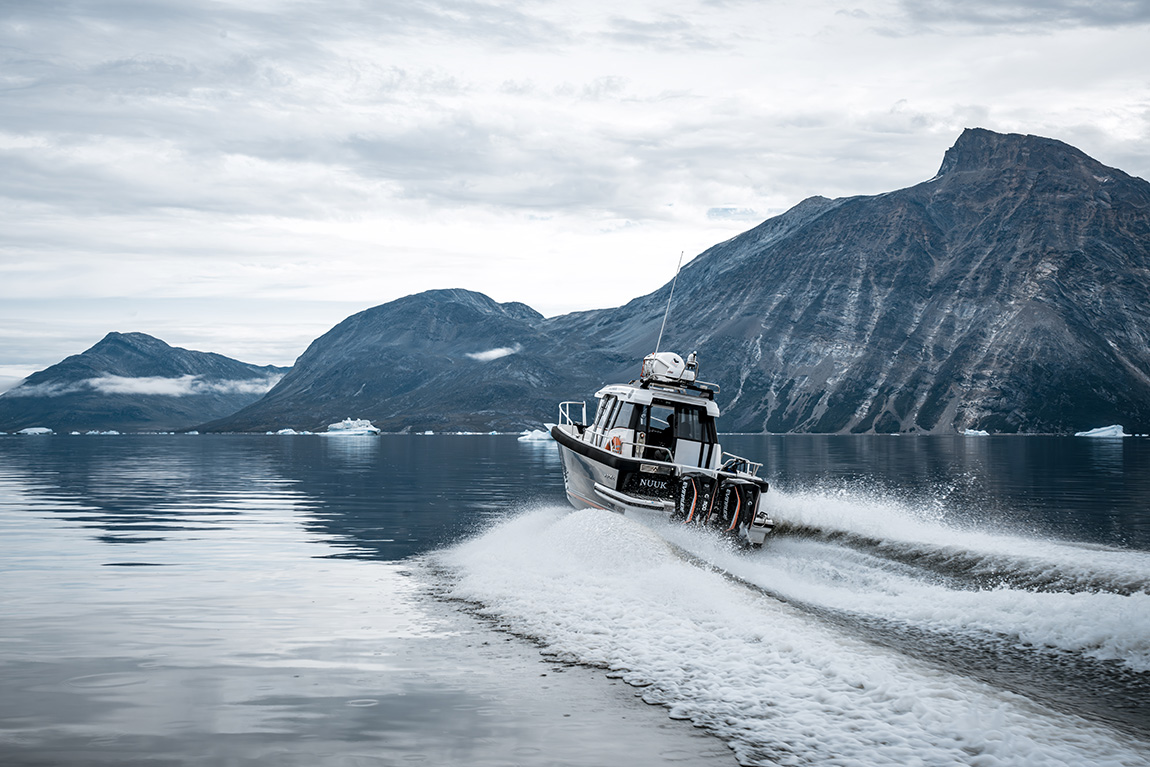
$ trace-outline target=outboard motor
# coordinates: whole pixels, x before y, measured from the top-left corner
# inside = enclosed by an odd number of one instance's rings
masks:
[[[680,478],[675,498],[676,506],[671,518],[690,524],[712,527],[740,538],[748,538],[746,531],[755,520],[760,498],[766,487],[765,482],[735,477],[714,477],[701,472],[684,472]],[[769,520],[763,514],[760,524]]]
[[[702,472],[683,472],[679,478],[677,492],[675,498],[676,503],[675,510],[672,514],[672,519],[680,520],[687,524],[702,524],[710,511],[711,502],[716,482],[714,478]]]
[[[751,524],[757,507],[761,489],[757,483],[737,478],[724,478],[721,482],[714,510],[711,516],[711,524],[727,532],[738,532]]]

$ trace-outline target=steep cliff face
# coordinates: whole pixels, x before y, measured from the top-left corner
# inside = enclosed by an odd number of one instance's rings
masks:
[[[287,369],[252,365],[217,354],[181,349],[143,333],[113,333],[85,351],[33,375],[0,397],[0,430],[13,431],[31,426],[49,427],[57,431],[88,430],[166,431],[187,429],[208,419],[220,417],[260,398]]]
[[[947,151],[937,176],[913,187],[875,196],[810,200],[698,256],[678,277],[662,349],[700,350],[705,378],[722,384],[723,429],[750,432],[927,433],[979,428],[997,432],[1069,432],[1111,423],[1150,432],[1150,193],[1149,185],[1056,140],[970,129]],[[553,419],[558,400],[587,398],[600,384],[636,377],[640,358],[654,349],[670,284],[618,308],[545,319],[522,305],[502,305],[468,291],[436,291],[402,299],[351,317],[312,345],[289,375],[261,401],[207,428],[260,430],[286,425],[313,428],[347,416],[370,417],[386,429],[515,429]],[[498,348],[511,353],[474,356]]]
[[[699,256],[680,275],[664,347],[701,349],[706,375],[722,383],[727,400],[726,428],[741,431],[804,432],[945,432],[974,427],[994,431],[1063,432],[1119,421],[1141,430],[1150,427],[1150,237],[1150,184],[1098,163],[1072,147],[1050,139],[967,130],[947,153],[937,177],[913,187],[882,195],[831,200],[815,198]],[[615,312],[631,328],[624,347],[636,354],[653,345],[665,289]],[[598,318],[598,338],[608,345],[624,340],[615,323]]]

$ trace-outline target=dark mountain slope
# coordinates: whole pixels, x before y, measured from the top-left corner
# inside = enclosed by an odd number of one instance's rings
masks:
[[[949,431],[970,427],[1002,431],[1065,432],[1119,421],[1141,430],[1150,428],[1150,275],[1150,184],[1098,163],[1072,147],[1050,139],[967,130],[947,154],[938,176],[928,182],[888,194],[831,201],[817,197],[699,256],[680,274],[664,348],[701,349],[705,375],[724,384],[728,429],[783,432]],[[608,314],[557,319],[556,323],[596,344],[637,354],[653,345],[667,288]]]
[[[89,349],[29,377],[22,384],[0,396],[0,430],[13,431],[32,426],[44,426],[59,431],[80,430],[167,431],[188,429],[200,422],[229,413],[259,398],[286,369],[252,365],[220,355],[177,348],[144,333],[112,333]]]
[[[927,182],[886,194],[838,199],[813,198],[704,253],[687,265],[678,279],[662,349],[700,350],[704,378],[721,383],[725,430],[760,432],[951,432],[962,428],[1061,433],[1114,423],[1150,432],[1150,190],[1150,185],[1052,139],[969,129],[946,154],[938,174]],[[587,398],[600,384],[636,377],[641,357],[654,349],[670,284],[618,308],[545,319],[522,305],[502,304],[468,291],[431,291],[354,315],[312,345],[287,377],[261,401],[204,428],[261,431],[282,426],[313,428],[349,416],[370,418],[385,429],[512,430],[554,419],[558,400]],[[486,362],[467,355],[499,347],[516,352]]]
[[[243,431],[290,427],[315,430],[347,417],[367,418],[385,430],[419,429],[488,431],[497,428],[521,428],[537,422],[556,407],[546,394],[567,378],[567,372],[556,373],[550,338],[540,330],[543,317],[521,303],[499,304],[481,294],[460,290],[438,290],[407,297],[355,314],[312,343],[281,382],[258,402],[230,416],[204,425],[205,430]]]

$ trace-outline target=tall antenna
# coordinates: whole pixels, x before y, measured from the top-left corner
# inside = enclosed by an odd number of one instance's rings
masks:
[[[681,251],[679,260],[669,295],[667,304],[659,335],[657,341],[655,352],[657,354],[661,344],[661,340],[665,327],[677,279],[678,274],[680,270],[684,252]]]

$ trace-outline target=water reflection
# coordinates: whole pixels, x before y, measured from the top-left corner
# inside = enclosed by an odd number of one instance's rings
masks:
[[[1121,475],[1124,471],[1125,439],[1117,438],[1092,438],[1082,440],[1087,443],[1086,452],[1089,458],[1093,470],[1097,472],[1117,475]]]
[[[142,437],[0,439],[0,687],[0,765],[263,764],[335,765],[421,761],[438,764],[502,765],[517,747],[556,763],[579,764],[582,753],[594,763],[656,765],[664,747],[693,749],[693,764],[730,764],[729,752],[685,726],[678,735],[667,731],[665,716],[627,697],[613,700],[600,680],[565,672],[552,681],[534,648],[511,644],[448,604],[431,599],[415,565],[393,561],[448,539],[461,518],[508,513],[534,473],[529,456],[508,473],[509,458],[523,455],[512,439],[406,439],[336,444],[318,437]]]
[[[560,466],[553,442],[518,441],[514,436],[463,435],[354,437],[205,435],[194,439],[159,436],[8,438],[0,441],[1,475],[17,481],[24,496],[70,522],[88,528],[107,544],[142,544],[226,531],[287,510],[306,540],[319,545],[315,555],[396,561],[449,543],[514,510],[542,503],[565,505]],[[915,503],[923,514],[952,521],[1033,531],[1066,539],[1150,549],[1150,439],[1100,440],[1046,437],[740,436],[725,436],[725,448],[766,463],[762,473],[781,491],[830,488]],[[147,561],[147,556],[115,556],[115,563]]]
[[[375,435],[338,435],[320,437],[328,455],[342,460],[351,465],[362,467],[372,464],[375,460],[379,450],[380,437]]]
[[[476,626],[449,607],[428,599],[408,557],[445,544],[523,506],[566,503],[554,444],[517,441],[516,437],[464,436],[343,438],[207,435],[179,438],[163,436],[0,438],[0,607],[4,644],[0,659],[0,717],[9,736],[0,746],[0,764],[236,763],[323,764],[421,759],[435,763],[504,764],[514,748],[535,749],[525,762],[660,764],[669,733],[663,712],[621,711],[618,701],[603,701],[601,679],[572,694],[571,680],[541,684],[537,655],[513,653],[504,638],[475,640]],[[1146,513],[1150,490],[1150,440],[1125,440],[1120,447],[1046,438],[728,437],[727,448],[767,463],[764,473],[782,491],[841,486],[913,499],[939,514],[1035,521],[1065,538],[1150,547]],[[690,756],[689,764],[730,762],[729,751],[717,757]],[[628,721],[652,725],[623,730]]]
[[[107,544],[153,543],[213,531],[225,533],[253,522],[262,515],[289,512],[307,540],[320,545],[315,555],[397,560],[447,544],[518,508],[537,503],[565,503],[555,445],[519,443],[514,436],[373,436],[357,437],[205,435],[192,439],[146,435],[142,436],[8,439],[0,443],[4,458],[3,474],[63,519],[96,531],[97,538]]]

